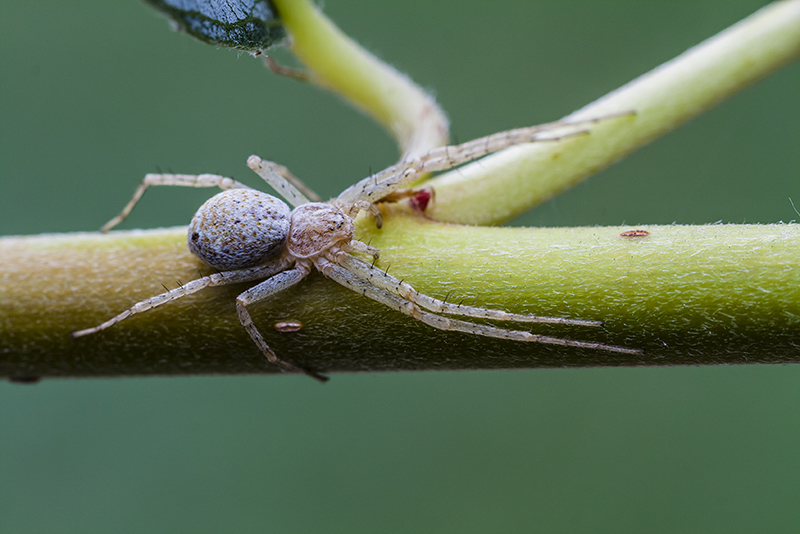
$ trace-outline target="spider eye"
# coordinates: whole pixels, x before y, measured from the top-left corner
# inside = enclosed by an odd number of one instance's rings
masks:
[[[204,203],[198,210],[189,226],[188,243],[190,251],[207,264],[221,270],[232,270],[253,267],[263,264],[277,257],[283,251],[289,231],[290,222],[290,208],[277,198],[262,192],[248,189],[233,189],[219,193]]]

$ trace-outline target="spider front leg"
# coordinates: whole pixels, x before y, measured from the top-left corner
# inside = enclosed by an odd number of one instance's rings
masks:
[[[404,187],[430,172],[446,170],[475,160],[492,153],[520,144],[538,142],[555,142],[592,133],[587,127],[592,123],[611,119],[635,116],[635,112],[623,112],[584,120],[560,121],[504,131],[456,145],[435,148],[419,158],[400,162],[366,178],[347,188],[337,198],[340,202],[351,203],[360,200],[376,203],[396,190]]]
[[[136,190],[132,198],[119,214],[108,222],[101,228],[101,232],[106,233],[125,219],[144,194],[148,187],[156,185],[196,187],[218,187],[223,190],[234,189],[251,189],[250,187],[235,180],[227,177],[211,174],[190,175],[180,174],[147,174]]]
[[[394,190],[379,201],[382,203],[387,202],[392,203],[407,199],[410,207],[419,215],[428,219],[431,218],[425,212],[430,202],[435,199],[435,190],[431,187],[421,187],[419,188],[403,188]]]
[[[242,325],[248,333],[253,341],[270,362],[287,370],[302,373],[322,382],[328,381],[328,377],[307,369],[297,366],[279,358],[268,345],[258,330],[245,306],[269,297],[300,282],[309,272],[308,266],[298,264],[297,268],[292,269],[281,272],[239,295],[236,300],[237,314]]]

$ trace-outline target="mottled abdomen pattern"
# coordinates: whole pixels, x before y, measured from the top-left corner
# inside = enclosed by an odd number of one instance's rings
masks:
[[[200,207],[189,225],[188,244],[190,251],[207,264],[220,270],[233,270],[258,266],[278,256],[283,249],[288,235],[290,223],[290,210],[286,204],[271,195],[253,189],[230,189],[222,192],[209,199]]]

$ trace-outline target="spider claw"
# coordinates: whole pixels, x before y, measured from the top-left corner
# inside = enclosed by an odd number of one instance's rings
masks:
[[[309,370],[305,370],[305,374],[315,379],[321,383],[325,383],[331,379],[327,376]]]
[[[310,369],[297,365],[291,363],[284,360],[272,360],[265,352],[265,356],[274,364],[279,366],[283,371],[303,374],[323,383],[327,382],[330,378]]]

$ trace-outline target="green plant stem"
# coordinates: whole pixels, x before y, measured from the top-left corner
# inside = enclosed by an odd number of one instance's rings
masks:
[[[565,120],[589,119],[627,111],[636,111],[636,117],[624,117],[600,122],[591,126],[592,134],[557,143],[538,143],[515,147],[435,178],[427,183],[436,190],[436,202],[429,213],[434,219],[456,223],[482,225],[503,223],[560,193],[714,106],[723,100],[800,56],[800,0],[789,0],[774,3],[677,57],[570,115]]]
[[[313,82],[340,95],[357,107],[370,115],[391,132],[405,157],[414,157],[424,154],[431,148],[446,145],[449,139],[448,120],[433,97],[416,85],[412,80],[389,65],[379,60],[343,33],[315,6],[309,0],[273,0],[285,27],[291,35],[291,50],[308,69]]]
[[[426,369],[773,362],[799,362],[795,340],[800,314],[799,225],[652,226],[647,237],[621,237],[626,228],[517,229],[464,227],[429,221],[396,207],[386,206],[384,230],[362,229],[360,237],[382,250],[380,264],[425,293],[514,312],[605,320],[606,329],[538,327],[535,332],[646,349],[643,356],[502,341],[451,332],[439,332],[313,274],[298,286],[251,308],[256,321],[271,346],[285,359],[325,372]],[[233,303],[242,286],[210,289],[140,315],[97,334],[73,340],[68,333],[97,324],[170,285],[210,273],[185,248],[185,228],[151,231],[0,238],[0,375],[12,377],[276,372],[251,343],[236,317]],[[432,181],[438,194],[433,217],[475,223],[498,223],[626,154],[795,57],[800,49],[800,0],[777,2],[731,29],[581,111],[583,117],[634,109],[638,114],[596,123],[590,135],[555,144],[535,144],[510,150]],[[442,120],[427,121],[431,98],[406,79],[362,51],[325,20],[304,0],[275,0],[295,40],[294,49],[320,82],[352,99],[392,130],[404,150],[419,151],[439,144]],[[279,333],[271,326],[287,319],[303,323],[299,332]],[[323,40],[304,49],[318,35],[297,30],[316,19]],[[378,83],[361,94],[358,88],[385,77],[388,85]],[[401,99],[390,96],[395,82],[404,87]],[[316,57],[329,38],[331,55]],[[353,57],[365,58],[349,71],[345,65]],[[293,22],[291,13],[303,13],[304,20]],[[410,109],[406,123],[395,124]]]
[[[646,349],[645,355],[624,355],[601,351],[555,348],[535,344],[501,341],[452,332],[439,332],[314,274],[294,289],[252,307],[253,316],[268,342],[281,357],[327,372],[477,368],[778,362],[800,362],[795,338],[800,321],[800,225],[637,226],[651,234],[646,237],[622,237],[623,227],[567,228],[467,228],[426,221],[418,217],[388,213],[386,228],[362,233],[383,252],[379,265],[431,295],[516,312],[605,320],[605,329],[513,325],[518,328],[570,338],[599,341]],[[14,377],[110,375],[276,373],[254,347],[235,316],[234,299],[248,285],[208,289],[127,320],[103,332],[74,340],[69,333],[98,323],[169,286],[210,272],[185,249],[185,228],[161,230],[0,238],[0,375]],[[272,325],[289,320],[304,324],[300,332],[280,333]]]

